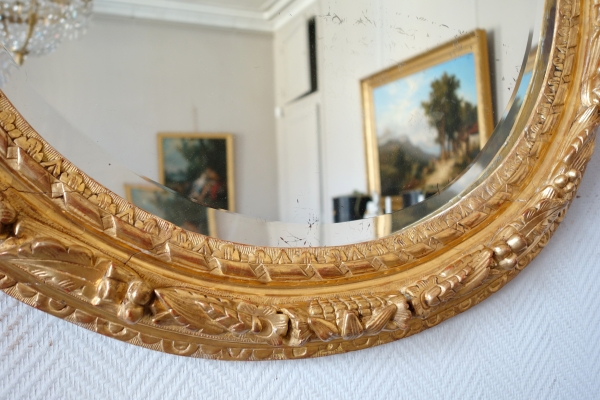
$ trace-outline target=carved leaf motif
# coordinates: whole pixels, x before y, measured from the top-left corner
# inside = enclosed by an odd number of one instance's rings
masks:
[[[18,253],[21,258],[25,258],[43,260],[64,261],[82,265],[83,266],[90,266],[92,262],[92,254],[90,250],[79,246],[72,246],[68,248],[57,240],[50,238],[38,239],[30,243],[30,245],[24,245],[19,248]]]
[[[194,292],[183,289],[171,288],[165,289],[156,289],[155,292],[158,298],[166,307],[171,316],[181,325],[191,330],[209,334],[221,334],[226,331],[223,327],[216,324],[206,315],[198,310],[196,299],[198,295]],[[156,318],[154,323],[161,323]]]
[[[299,308],[282,308],[281,311],[289,317],[291,330],[288,332],[288,336],[284,339],[286,344],[293,347],[298,347],[302,346],[311,338],[313,334],[309,325],[308,318],[306,311]]]
[[[350,251],[348,252],[347,259],[350,261],[357,261],[363,259],[364,259],[364,255],[355,247],[352,247]]]
[[[274,345],[282,345],[283,337],[287,332],[289,319],[287,315],[277,313],[275,308],[268,306],[257,306],[243,302],[236,303],[226,300],[221,300],[209,297],[195,291],[175,288],[155,289],[157,296],[166,307],[168,311],[178,323],[192,330],[201,330],[207,334],[209,329],[214,334],[224,333],[228,331],[236,335],[252,334]],[[164,315],[159,315],[155,322],[159,323],[165,321]]]
[[[397,306],[394,304],[392,304],[387,306],[373,311],[373,316],[366,322],[365,327],[365,333],[368,335],[372,335],[381,332],[384,328],[390,321],[394,315],[398,310]]]
[[[188,240],[188,236],[186,232],[181,229],[176,229],[172,232],[170,241],[175,244],[183,248],[188,249],[192,249],[193,245],[191,241]]]
[[[563,200],[546,199],[541,201],[536,208],[527,210],[523,217],[524,221],[524,225],[520,230],[523,236],[528,237],[529,235],[535,228],[553,215],[557,215],[561,211],[567,206],[567,201]]]
[[[283,250],[281,250],[279,254],[275,260],[274,261],[275,264],[291,264],[292,262],[287,253]]]
[[[57,240],[49,238],[42,238],[24,244],[17,248],[6,251],[0,253],[0,259],[17,264],[25,268],[40,279],[59,287],[66,291],[78,291],[91,298],[95,290],[95,283],[102,277],[105,272],[101,265],[95,264],[92,254],[88,249],[78,246],[66,247]]]
[[[575,133],[579,132],[572,144],[572,146],[575,150],[575,154],[573,154],[564,160],[573,167],[586,165],[585,159],[587,152],[583,150],[591,141],[594,137],[595,134],[593,128],[597,124],[598,118],[598,105],[593,104],[582,113],[571,127],[570,133]]]
[[[231,261],[237,262],[241,261],[241,256],[239,250],[232,244],[224,244],[220,249],[216,249],[212,254],[214,257],[223,259]]]
[[[59,158],[51,161],[43,162],[40,164],[47,169],[53,176],[58,177],[62,172],[62,168],[63,160]]]
[[[322,341],[326,342],[335,338],[340,333],[335,323],[326,320],[322,318],[310,317],[308,319],[308,323],[315,335]]]
[[[256,335],[263,338],[273,345],[275,346],[279,346],[283,344],[283,338],[287,333],[288,329],[288,325],[289,319],[287,315],[283,314],[272,314],[260,319],[263,329]]]
[[[117,208],[113,201],[112,197],[106,193],[98,193],[100,194],[90,196],[89,200],[95,204],[96,204],[101,208],[109,212],[114,215]]]
[[[413,315],[411,309],[410,311],[409,305],[404,296],[400,295],[393,297],[389,299],[390,302],[396,305],[397,309],[396,313],[394,315],[393,321],[400,330],[404,330],[408,329],[408,322],[412,319]]]
[[[237,307],[238,311],[243,313],[247,313],[251,315],[262,316],[274,315],[277,311],[275,307],[269,306],[256,306],[252,304],[244,302],[242,302]]]
[[[207,239],[205,239],[197,246],[192,250],[195,251],[201,254],[206,256],[210,256],[212,253],[212,251],[209,244]]]
[[[461,269],[450,268],[456,272],[445,272],[438,276],[430,276],[426,280],[422,280],[404,290],[406,294],[410,296],[411,302],[417,314],[423,317],[429,316],[433,308],[454,298],[458,295],[465,293],[480,285],[489,274],[493,259],[493,251],[489,249],[485,248],[477,253],[467,258],[468,262],[465,264],[459,264]]]
[[[8,110],[1,110],[0,113],[0,126],[6,130],[9,131],[15,129],[14,123],[16,119],[16,115],[12,112]]]
[[[22,136],[15,139],[14,142],[20,147],[28,153],[35,161],[40,162],[43,157],[42,151],[43,147],[42,143],[38,140],[33,138],[29,138]]]
[[[61,174],[60,179],[63,182],[69,187],[74,190],[78,192],[82,192],[85,190],[86,186],[83,179],[81,175],[77,173],[72,173],[66,172]]]
[[[126,221],[131,224],[133,223],[134,219],[134,210],[133,208],[129,208],[129,209],[123,211],[117,214],[116,217],[122,220]]]
[[[339,323],[340,327],[340,335],[346,340],[352,340],[362,336],[365,330],[360,321],[357,315],[352,312],[344,311],[342,314],[341,322]]]
[[[485,249],[478,255],[475,258],[469,267],[472,269],[462,287],[457,293],[459,295],[466,293],[481,285],[485,279],[489,276],[490,271],[493,261],[493,252],[489,249]]]
[[[579,171],[583,171],[586,165],[589,161],[594,151],[595,146],[595,142],[591,140],[587,140],[583,146],[583,148],[578,151],[576,157],[575,156],[569,165]]]
[[[139,220],[135,222],[134,226],[135,226],[140,229],[147,233],[154,235],[158,235],[160,232],[160,228],[159,228],[157,220],[153,218],[149,218],[144,221]]]
[[[252,327],[252,319],[250,315],[245,313],[238,313],[233,309],[227,307],[221,304],[202,299],[197,299],[196,302],[211,319],[219,325],[233,333],[242,334],[249,332]]]

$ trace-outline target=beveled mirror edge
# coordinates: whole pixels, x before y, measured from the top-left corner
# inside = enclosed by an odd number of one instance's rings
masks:
[[[272,248],[239,245],[185,232],[134,207],[101,186],[54,151],[22,118],[3,93],[0,99],[0,174],[1,200],[0,289],[30,305],[94,331],[141,346],[174,354],[228,360],[293,359],[328,355],[369,347],[413,335],[479,303],[517,275],[545,246],[570,205],[592,153],[598,121],[597,65],[600,60],[600,28],[596,25],[599,0],[558,0],[554,9],[556,22],[543,92],[539,94],[537,105],[510,154],[479,187],[450,207],[384,239],[348,246],[306,249]]]

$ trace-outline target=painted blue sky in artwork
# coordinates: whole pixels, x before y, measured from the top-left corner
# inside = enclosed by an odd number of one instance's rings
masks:
[[[440,155],[440,147],[435,141],[437,134],[435,129],[429,126],[421,103],[428,100],[432,82],[442,76],[444,72],[455,76],[460,80],[459,97],[477,106],[477,95],[474,54],[470,53],[462,56],[374,89],[373,93],[375,114],[375,125],[379,146],[391,140],[399,140],[405,137],[413,144],[429,154]]]

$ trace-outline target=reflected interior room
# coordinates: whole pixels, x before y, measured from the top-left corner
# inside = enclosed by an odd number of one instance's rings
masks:
[[[440,194],[463,178],[462,189],[476,181],[483,169],[476,158],[510,108],[523,99],[528,83],[524,61],[538,39],[534,32],[541,2],[513,0],[501,5],[491,0],[461,0],[450,5],[440,0],[435,7],[414,1],[360,1],[304,0],[208,1],[147,3],[95,0],[89,22],[90,2],[74,2],[63,15],[82,15],[60,37],[60,43],[45,43],[39,38],[55,29],[34,27],[35,36],[27,37],[25,27],[9,26],[2,39],[22,66],[25,82],[63,117],[82,142],[89,141],[106,152],[115,163],[95,166],[95,180],[153,214],[194,231],[238,242],[282,246],[314,246],[345,243],[384,236],[409,223],[386,220],[341,231],[332,223],[368,219],[396,212]],[[164,147],[157,138],[166,133],[191,136]],[[59,139],[59,152],[77,155],[77,145]],[[227,146],[213,147],[209,140],[194,137],[228,136]],[[231,228],[232,215],[214,209],[239,213],[236,228]],[[10,21],[12,3],[7,0],[3,19]]]
[[[0,51],[0,290],[24,303],[98,333],[169,354],[224,360],[279,360],[327,356],[378,346],[417,334],[472,308],[508,284],[545,248],[574,200],[593,152],[600,118],[600,25],[596,24],[600,0],[505,0],[416,0],[233,0],[155,1],[107,0],[85,1],[0,1],[4,47]],[[539,277],[563,286],[581,272],[566,273],[562,265]],[[508,299],[520,307],[547,286],[538,282]],[[551,311],[568,296],[556,296],[546,303]]]

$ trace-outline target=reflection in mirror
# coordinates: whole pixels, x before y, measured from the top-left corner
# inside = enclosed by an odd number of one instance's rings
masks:
[[[53,52],[64,40],[75,39],[84,31],[91,13],[92,5],[92,0],[1,0],[0,5],[0,18],[2,25],[0,32],[0,41],[11,54],[17,64],[22,65],[26,58],[30,56],[42,56]]]
[[[446,205],[476,182],[501,153],[525,98],[530,79],[534,85],[535,71],[530,53],[544,31],[540,1],[511,0],[500,4],[493,0],[369,1],[197,1],[190,3],[169,2],[166,13],[151,3],[99,2],[86,35],[79,40],[62,44],[54,53],[42,58],[29,58],[20,71],[14,70],[3,89],[33,126],[60,152],[106,187],[149,212],[191,230],[228,240],[259,245],[294,246],[321,246],[373,239],[405,226]]]

